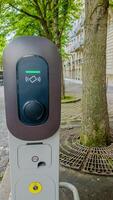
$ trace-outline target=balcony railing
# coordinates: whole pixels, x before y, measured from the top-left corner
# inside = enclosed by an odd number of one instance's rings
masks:
[[[70,47],[69,51],[70,49],[70,52],[72,52],[81,47],[84,43],[84,39],[82,39],[78,42],[72,43],[74,44]]]

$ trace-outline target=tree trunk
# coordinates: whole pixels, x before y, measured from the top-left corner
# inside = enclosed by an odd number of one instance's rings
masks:
[[[65,84],[64,79],[63,66],[63,61],[62,63],[61,76],[61,99],[64,99],[65,97]],[[60,38],[58,38],[56,43],[57,47],[59,49],[60,55],[61,53],[61,42]],[[61,58],[62,60],[62,56],[61,54]]]
[[[65,85],[64,78],[63,67],[63,63],[62,63],[61,76],[61,98],[64,99],[65,97]]]
[[[85,24],[85,42],[84,55],[83,78],[83,88],[82,107],[83,113],[82,124],[81,143],[88,146],[103,146],[108,144],[109,142],[110,135],[109,122],[107,105],[106,88],[106,49],[107,27],[108,7],[109,5],[108,0],[85,0],[85,13],[86,17]]]

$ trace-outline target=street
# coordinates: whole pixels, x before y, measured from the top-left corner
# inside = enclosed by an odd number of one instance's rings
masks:
[[[6,125],[5,116],[4,101],[4,94],[3,87],[0,87],[0,174],[2,177],[2,174],[4,171],[8,162],[9,158],[8,142],[8,131]]]
[[[8,138],[8,131],[6,125],[5,115],[4,102],[4,94],[3,87],[0,87],[0,148],[4,146],[4,147],[7,146]]]
[[[74,79],[65,79],[66,92],[74,93],[77,94],[75,93],[80,94],[82,93],[82,84],[81,83],[77,83]],[[113,85],[108,85],[107,88],[108,95],[110,93],[113,93]]]
[[[75,95],[79,96],[82,96],[82,84],[80,84],[76,83],[76,81],[72,79],[66,79],[65,83],[66,93],[71,94],[77,96]],[[108,107],[109,112],[110,120],[112,120],[111,117],[112,119],[113,113],[113,86],[109,85],[108,85],[107,89],[107,93]]]

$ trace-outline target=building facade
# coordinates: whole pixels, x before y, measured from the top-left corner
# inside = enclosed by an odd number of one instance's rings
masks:
[[[84,16],[81,16],[80,19],[76,20],[74,24],[73,25],[72,31],[69,34],[69,42],[67,46],[65,48],[66,53],[69,55],[68,60],[67,58],[64,62],[64,69],[65,77],[67,78],[74,79],[79,82],[81,82],[82,78],[82,72],[83,58],[83,54],[84,36]]]
[[[65,78],[73,79],[77,81],[75,82],[82,83],[82,76],[83,58],[84,39],[84,16],[81,16],[80,19],[76,20],[76,21],[73,25],[72,31],[69,34],[69,42],[67,46],[65,48],[67,54],[69,55],[67,59],[65,60],[64,61],[64,70]],[[111,8],[109,11],[108,24],[107,43],[107,53],[106,51],[107,61],[106,71],[107,79],[107,83],[113,85],[113,12]]]
[[[107,40],[107,50],[106,54],[107,68],[107,73],[106,71],[107,75],[107,80],[108,84],[113,85],[113,10],[111,9],[109,9],[108,25]]]

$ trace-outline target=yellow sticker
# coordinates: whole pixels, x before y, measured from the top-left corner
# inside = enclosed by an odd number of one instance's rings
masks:
[[[38,182],[32,182],[29,186],[29,192],[33,193],[34,194],[40,193],[42,190],[42,185]]]

